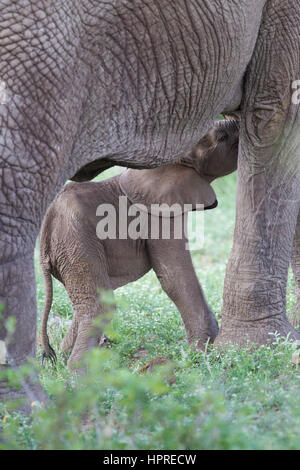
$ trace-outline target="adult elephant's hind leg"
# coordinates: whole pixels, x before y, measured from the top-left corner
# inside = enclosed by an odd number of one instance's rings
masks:
[[[299,212],[297,225],[295,237],[294,242],[294,247],[293,251],[292,262],[291,261],[294,276],[294,280],[296,285],[296,291],[297,299],[296,304],[292,312],[289,316],[289,320],[292,325],[296,328],[300,328],[300,212]]]
[[[241,124],[238,179],[236,227],[233,248],[226,274],[222,323],[220,333],[216,341],[217,345],[229,342],[245,345],[248,340],[252,343],[264,344],[271,340],[276,332],[282,336],[289,336],[294,339],[299,338],[299,334],[293,329],[286,316],[286,289],[288,269],[292,254],[293,243],[299,209],[300,191],[300,106],[293,102],[292,82],[299,78],[300,62],[300,44],[299,1],[281,2],[270,0],[266,5],[264,16],[255,52],[246,77]]]

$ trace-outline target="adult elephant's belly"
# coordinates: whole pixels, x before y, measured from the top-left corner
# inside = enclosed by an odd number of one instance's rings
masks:
[[[149,258],[145,249],[145,241],[141,240],[106,240],[104,244],[107,256],[108,272],[112,289],[116,289],[140,278],[151,269]]]
[[[169,163],[191,149],[208,130],[218,115],[224,111],[234,111],[240,105],[242,80],[253,53],[261,21],[261,15],[266,0],[240,0],[236,2],[207,1],[203,2],[178,1],[168,3],[168,8],[163,8],[159,2],[153,2],[153,8],[148,8],[148,2],[140,2],[138,8],[126,8],[123,2],[117,2],[115,14],[109,23],[109,29],[104,25],[93,32],[93,54],[86,53],[85,60],[90,63],[89,92],[82,111],[78,132],[73,147],[72,166],[69,177],[74,177],[78,180],[91,178],[104,169],[101,160],[131,167],[149,168]]]

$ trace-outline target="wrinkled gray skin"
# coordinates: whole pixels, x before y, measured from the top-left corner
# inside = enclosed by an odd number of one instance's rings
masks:
[[[299,212],[294,243],[294,248],[292,260],[292,266],[296,288],[297,301],[295,306],[292,312],[289,317],[290,323],[295,327],[300,327],[300,214]]]
[[[55,277],[64,284],[72,303],[74,314],[74,319],[62,344],[64,353],[72,351],[67,365],[73,370],[80,361],[83,352],[99,343],[101,334],[93,329],[93,321],[105,312],[105,306],[99,302],[99,289],[115,289],[138,279],[153,268],[164,290],[178,307],[185,325],[189,343],[197,342],[201,349],[209,341],[214,341],[218,332],[218,324],[207,304],[195,273],[184,232],[181,239],[174,239],[174,220],[183,227],[187,216],[183,204],[190,204],[194,209],[197,204],[203,204],[205,209],[215,208],[216,196],[210,184],[215,178],[231,173],[237,169],[239,127],[235,121],[223,121],[217,123],[192,151],[182,159],[182,164],[173,164],[151,170],[131,170],[102,182],[70,183],[60,192],[48,210],[42,226],[40,240],[40,261],[46,287],[46,300],[42,318],[41,336],[44,349],[44,357],[55,359],[55,354],[49,343],[47,332],[47,321],[51,306],[53,293],[51,275]],[[169,217],[171,231],[170,239],[153,239],[137,240],[129,239],[98,239],[96,229],[100,219],[96,214],[99,204],[111,204],[115,209],[119,221],[119,198],[125,194],[128,200],[128,212],[133,204],[143,204],[146,212],[142,224],[149,234],[153,233],[154,223],[158,221],[158,217],[151,218],[151,204],[178,204],[177,218]],[[122,211],[122,218],[127,212],[127,208]],[[134,218],[128,216],[128,225]]]
[[[5,304],[4,321],[10,316],[16,317],[16,330],[11,342],[6,344],[9,362],[19,366],[29,356],[35,356],[36,330],[36,309],[33,255],[35,242],[45,211],[64,182],[76,174],[77,179],[88,179],[112,164],[147,168],[169,163],[182,156],[206,133],[219,113],[239,110],[241,121],[236,229],[233,249],[226,275],[222,327],[216,342],[243,344],[248,340],[264,343],[270,338],[269,332],[296,335],[286,318],[286,282],[299,208],[300,185],[299,158],[299,105],[292,104],[292,81],[299,79],[300,61],[300,42],[299,0],[108,0],[96,2],[91,0],[0,0],[1,159],[0,168],[0,280],[0,301]],[[0,396],[12,395],[6,386],[1,385]],[[0,340],[5,341],[8,334],[2,324]]]

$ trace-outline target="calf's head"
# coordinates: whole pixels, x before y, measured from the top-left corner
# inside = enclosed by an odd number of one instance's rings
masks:
[[[199,175],[211,182],[215,179],[229,174],[237,170],[239,135],[239,122],[235,120],[224,120],[216,122],[209,132],[203,137],[195,147],[180,160],[180,164],[194,168]]]
[[[237,165],[239,134],[239,125],[237,121],[218,121],[213,127],[199,142],[191,151],[174,164],[147,170],[127,170],[120,177],[120,187],[133,204],[141,204],[146,206],[148,212],[152,212],[151,208],[155,204],[179,205],[182,213],[187,211],[197,209],[199,205],[203,205],[205,210],[216,207],[217,199],[214,191],[210,184],[214,179],[228,174],[236,170]]]

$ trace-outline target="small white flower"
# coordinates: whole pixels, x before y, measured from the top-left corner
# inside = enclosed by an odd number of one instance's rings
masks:
[[[33,401],[31,404],[32,409],[33,408],[37,408],[40,409],[44,407],[44,403],[42,402],[37,401]]]

